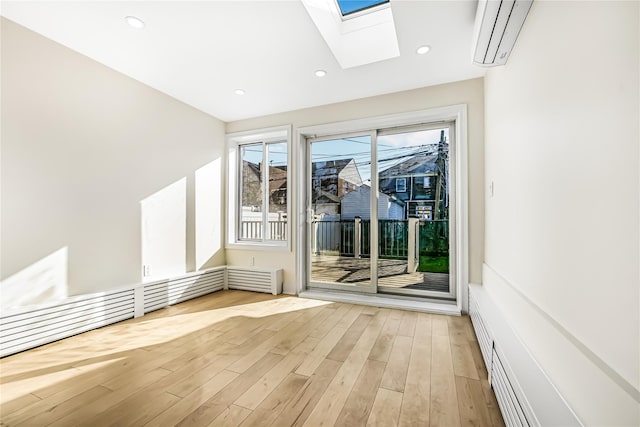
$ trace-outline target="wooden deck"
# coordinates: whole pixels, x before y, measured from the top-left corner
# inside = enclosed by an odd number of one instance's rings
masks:
[[[322,255],[314,255],[312,259],[312,281],[332,282],[362,286],[370,286],[370,259]],[[401,288],[430,291],[449,292],[449,273],[407,273],[407,262],[403,260],[392,260],[380,259],[378,263],[378,285],[393,288]]]
[[[504,426],[494,394],[487,381],[487,372],[468,317],[452,317],[404,311],[238,291],[222,291],[2,359],[0,363],[0,425],[5,426],[272,426],[276,427],[299,426]]]

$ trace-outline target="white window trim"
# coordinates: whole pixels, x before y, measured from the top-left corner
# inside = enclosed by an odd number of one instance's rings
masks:
[[[296,170],[297,196],[295,225],[298,237],[296,243],[297,293],[305,292],[306,278],[306,224],[307,216],[304,193],[307,178],[305,169],[306,143],[307,138],[395,127],[435,123],[441,121],[455,121],[456,155],[454,159],[456,163],[455,178],[458,185],[456,192],[456,261],[456,304],[458,311],[468,312],[469,256],[468,209],[468,175],[467,104],[459,104],[451,106],[340,122],[300,128],[296,129]]]
[[[291,251],[292,230],[291,211],[292,201],[291,196],[292,180],[291,168],[292,162],[291,137],[292,131],[290,125],[226,134],[227,156],[227,190],[226,194],[227,220],[225,248],[232,249],[266,250],[277,251]],[[286,140],[287,149],[287,239],[280,241],[273,240],[263,241],[239,240],[238,235],[240,217],[239,212],[240,189],[239,146],[256,143],[282,142]]]
[[[407,191],[407,185],[406,178],[396,178],[396,193],[406,193]],[[400,190],[398,184],[402,182],[403,184],[403,190]]]

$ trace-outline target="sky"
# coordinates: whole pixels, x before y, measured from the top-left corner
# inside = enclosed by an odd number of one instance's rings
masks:
[[[440,129],[429,130],[378,136],[378,173],[409,158],[416,153],[432,152],[440,139]],[[361,178],[365,181],[369,180],[371,175],[370,167],[371,159],[371,143],[369,135],[365,136],[333,139],[311,143],[312,162],[350,158],[355,159]],[[287,165],[287,151],[286,142],[276,144],[269,144],[269,163],[273,166]],[[256,164],[262,162],[262,145],[252,145],[244,146],[243,159]],[[444,128],[446,141],[448,142],[448,128]]]

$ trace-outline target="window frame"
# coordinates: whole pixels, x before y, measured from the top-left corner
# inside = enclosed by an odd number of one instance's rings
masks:
[[[396,186],[396,193],[406,193],[407,191],[407,179],[405,178],[396,178],[395,184]],[[401,191],[399,188],[399,183],[403,183],[403,188]]]
[[[225,248],[277,250],[291,250],[291,234],[292,228],[291,219],[291,162],[292,158],[291,147],[291,125],[282,126],[243,132],[230,133],[226,135],[227,151],[227,220]],[[266,238],[268,232],[269,200],[269,186],[265,185],[263,190],[262,211],[262,220],[263,228],[261,239],[241,239],[241,227],[242,191],[243,180],[242,175],[242,147],[250,145],[263,145],[263,163],[267,164],[266,160],[268,156],[268,145],[285,143],[287,147],[287,171],[286,175],[287,183],[286,195],[287,199],[286,214],[287,221],[286,228],[286,240],[272,240]],[[268,183],[269,176],[268,168],[264,168],[265,183]]]

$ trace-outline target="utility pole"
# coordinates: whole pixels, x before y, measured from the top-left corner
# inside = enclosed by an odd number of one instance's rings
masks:
[[[436,187],[435,202],[433,219],[438,221],[440,214],[440,202],[441,196],[442,178],[442,174],[444,170],[445,157],[444,154],[444,142],[445,144],[444,130],[441,130],[441,135],[440,140],[438,144],[438,152],[436,160],[436,173],[437,171]]]

